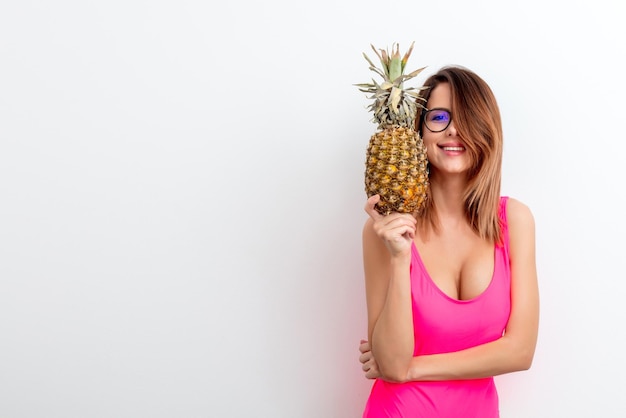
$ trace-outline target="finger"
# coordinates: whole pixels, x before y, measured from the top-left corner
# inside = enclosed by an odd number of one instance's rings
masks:
[[[373,195],[367,199],[365,206],[365,210],[368,215],[375,221],[382,219],[383,217],[381,214],[376,211],[375,206],[380,200],[380,196],[378,195]]]
[[[415,227],[409,226],[405,228],[405,230],[400,234],[405,238],[409,238],[411,241],[414,240],[415,236]]]
[[[381,237],[383,240],[391,242],[402,241],[408,237],[412,240],[415,236],[415,227],[410,225],[405,225],[401,224],[396,226],[381,233]]]
[[[374,230],[379,236],[394,228],[405,226],[415,229],[417,224],[416,219],[409,215],[396,213],[393,213],[389,215],[374,222]]]
[[[383,235],[388,235],[391,233],[399,235],[407,231],[415,231],[416,225],[406,220],[396,220],[396,221],[388,224],[380,228],[378,232]],[[401,229],[403,232],[398,234]]]
[[[407,224],[405,225],[417,225],[417,219],[411,215],[402,213],[393,212],[385,217],[384,216],[384,220],[380,221],[379,224],[382,225]]]

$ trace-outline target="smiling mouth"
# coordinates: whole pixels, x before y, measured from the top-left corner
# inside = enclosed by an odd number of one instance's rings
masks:
[[[465,149],[464,147],[458,146],[442,146],[441,148],[445,151],[452,151],[457,152],[464,151]]]

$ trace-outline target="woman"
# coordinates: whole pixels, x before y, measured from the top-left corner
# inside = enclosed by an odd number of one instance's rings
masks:
[[[530,209],[518,200],[500,196],[502,149],[502,127],[498,106],[490,87],[474,72],[458,67],[445,67],[427,79],[422,93],[427,106],[416,122],[427,150],[430,178],[430,194],[425,208],[417,215],[394,213],[383,217],[374,208],[379,196],[371,196],[364,207],[369,216],[363,228],[363,251],[368,317],[368,339],[360,344],[360,360],[367,378],[375,379],[363,417],[418,417],[491,418],[499,416],[498,396],[492,376],[529,369],[532,361],[538,333],[539,301],[535,257],[534,220]]]

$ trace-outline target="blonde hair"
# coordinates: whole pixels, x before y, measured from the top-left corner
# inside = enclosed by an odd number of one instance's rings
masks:
[[[472,71],[459,66],[449,66],[441,69],[426,80],[421,95],[427,102],[433,89],[441,83],[449,83],[452,96],[451,111],[458,134],[463,139],[472,164],[468,174],[469,181],[464,194],[465,214],[472,229],[482,238],[501,243],[501,227],[498,215],[500,195],[503,140],[502,126],[500,112],[494,94],[485,81]],[[433,198],[429,197],[418,221],[422,227],[429,225],[436,232],[439,224],[434,208]],[[416,128],[421,134],[423,125],[423,113],[416,120]]]

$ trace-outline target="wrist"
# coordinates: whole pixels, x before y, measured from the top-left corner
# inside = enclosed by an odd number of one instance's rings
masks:
[[[403,268],[409,266],[411,262],[411,252],[409,251],[407,252],[399,253],[392,256],[390,260],[392,267],[398,267]]]

